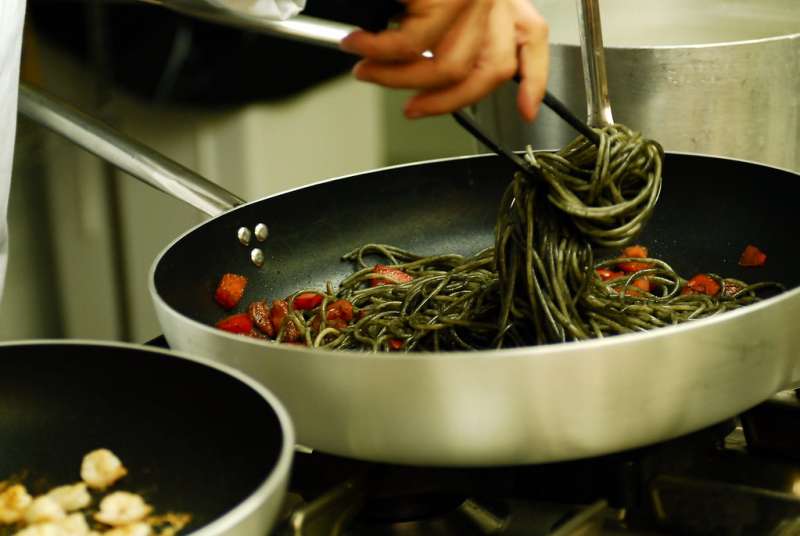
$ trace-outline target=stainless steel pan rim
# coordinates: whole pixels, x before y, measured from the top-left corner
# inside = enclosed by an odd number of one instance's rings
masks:
[[[724,41],[712,43],[690,44],[660,45],[614,45],[604,44],[604,48],[608,50],[623,50],[627,51],[656,50],[681,50],[702,49],[721,48],[743,46],[751,46],[757,44],[763,44],[794,39],[800,39],[800,33],[788,33],[788,34],[752,39],[729,41]],[[570,47],[578,47],[578,45],[573,43],[561,42],[553,41],[551,45]]]
[[[696,320],[678,325],[661,327],[644,332],[624,334],[586,340],[544,345],[472,351],[393,353],[385,358],[395,362],[399,360],[410,361],[424,361],[436,356],[446,355],[447,359],[470,360],[474,361],[522,358],[526,359],[535,357],[544,358],[543,353],[549,358],[561,353],[569,353],[579,350],[587,352],[618,345],[623,345],[633,340],[640,341],[674,336],[730,321],[742,317],[756,314],[764,308],[800,298],[800,288],[798,288],[733,311],[728,311],[713,317]],[[278,346],[287,352],[305,353],[311,350],[319,354],[328,354],[339,359],[363,359],[367,356],[383,355],[349,350],[335,350],[317,349],[294,345],[289,345],[231,334],[195,320],[183,317],[183,321],[208,334],[240,342],[244,340],[268,349]],[[184,315],[171,307],[158,296],[157,306],[180,318]],[[151,278],[151,293],[157,297]]]
[[[45,339],[41,340],[25,340],[6,342],[0,342],[0,349],[7,347],[32,346],[93,346],[101,348],[118,348],[158,354],[171,358],[194,362],[222,372],[245,384],[259,395],[274,411],[280,423],[283,439],[278,459],[273,470],[252,494],[223,516],[191,533],[196,536],[214,536],[227,533],[236,528],[263,505],[268,498],[283,492],[279,489],[287,484],[294,454],[295,440],[294,427],[287,411],[280,401],[262,385],[240,371],[213,360],[173,351],[120,342],[73,339],[64,340],[58,339]]]
[[[697,320],[678,325],[664,327],[644,332],[617,335],[607,338],[547,345],[474,351],[461,351],[447,352],[447,359],[476,360],[506,358],[528,358],[543,354],[556,354],[578,350],[590,351],[606,347],[625,344],[632,340],[638,341],[675,335],[700,329],[757,313],[764,308],[795,299],[800,295],[800,287],[747,306],[712,317]],[[164,310],[190,324],[194,327],[211,335],[241,342],[242,336],[231,334],[185,316],[165,302],[155,288],[155,273],[162,257],[186,236],[214,221],[210,220],[201,223],[181,235],[164,248],[155,259],[149,272],[148,287],[157,309]],[[308,185],[290,189],[235,207],[230,213],[256,203],[306,188],[363,174],[426,164],[461,160],[493,156],[490,153],[435,159],[397,165],[321,180]],[[670,152],[667,154],[712,158],[761,166],[783,172],[795,173],[791,170],[741,159],[713,156],[688,152]],[[370,354],[349,350],[337,350],[313,349],[316,353],[334,355],[341,359],[361,359]],[[392,361],[403,360],[412,361],[429,359],[439,354],[431,352],[391,354]],[[305,354],[309,348],[292,345],[280,345],[281,350]],[[273,349],[278,343],[248,337],[248,342]]]

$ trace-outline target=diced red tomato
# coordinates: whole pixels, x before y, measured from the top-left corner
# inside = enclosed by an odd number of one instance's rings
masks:
[[[349,321],[353,319],[353,306],[350,301],[341,299],[342,300],[337,300],[327,306],[327,320],[340,319],[350,322]]]
[[[621,271],[628,273],[632,273],[652,268],[654,264],[635,261],[627,261],[625,262],[620,262],[617,266]]]
[[[288,303],[284,300],[274,300],[271,307],[270,314],[273,327],[276,331],[279,329],[285,317],[288,313]]]
[[[343,300],[337,300],[327,305],[326,310],[326,325],[340,330],[346,328],[348,324],[353,318],[353,306],[351,302]],[[311,321],[312,332],[319,332],[321,322],[317,314]]]
[[[635,287],[643,291],[647,292],[651,292],[651,287],[650,280],[646,277],[638,277],[631,282],[631,286]]]
[[[396,338],[392,338],[387,341],[390,349],[395,351],[400,350],[402,349],[404,345],[404,341],[402,339]]]
[[[753,267],[762,266],[765,264],[767,257],[760,249],[753,245],[747,245],[740,257],[738,264],[745,267]]]
[[[215,300],[220,306],[226,309],[231,309],[236,306],[241,299],[243,295],[248,281],[246,277],[241,275],[230,273],[225,273],[222,277],[215,292]]]
[[[283,322],[289,310],[288,303],[284,300],[274,300],[272,306],[270,313],[272,324],[276,334],[279,332]],[[281,342],[295,342],[300,338],[300,334],[298,328],[292,321],[288,321],[286,324]]]
[[[275,331],[273,326],[269,306],[263,301],[252,302],[248,307],[248,315],[258,329],[269,337],[274,337]]]
[[[614,271],[608,268],[597,268],[596,272],[602,281],[610,281],[624,276],[625,274],[619,271]]]
[[[217,328],[231,333],[242,334],[249,334],[253,329],[253,324],[247,313],[238,313],[240,314],[235,314],[218,321],[215,325]]]
[[[267,340],[269,337],[264,333],[258,329],[254,328],[251,331],[245,334],[247,336],[258,339]]]
[[[652,268],[654,264],[634,261],[624,261],[626,262],[621,262],[617,265],[618,269],[624,272],[629,273],[637,272],[643,270]],[[635,245],[624,248],[620,257],[627,258],[648,258],[648,251],[646,247],[639,245]]]
[[[323,300],[323,295],[318,293],[306,292],[307,293],[302,293],[294,298],[293,303],[294,309],[301,310],[309,310],[313,309],[321,304]]]
[[[637,245],[632,245],[634,246],[629,246],[623,249],[621,257],[644,258],[648,258],[648,250],[645,246]]]
[[[630,282],[629,286],[625,291],[625,296],[631,296],[635,297],[642,296],[642,291],[646,292],[650,292],[651,287],[649,279],[645,277],[639,277]]]
[[[414,277],[401,270],[387,265],[377,264],[373,269],[373,273],[389,276],[391,279],[372,278],[369,285],[373,287],[381,285],[400,283],[405,283],[413,280]]]
[[[720,284],[714,279],[706,274],[698,274],[691,278],[681,292],[682,295],[693,294],[705,294],[711,296],[715,296],[720,292],[721,288]]]

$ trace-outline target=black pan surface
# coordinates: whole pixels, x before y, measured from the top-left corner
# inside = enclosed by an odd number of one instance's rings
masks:
[[[367,242],[390,243],[422,254],[451,253],[471,254],[492,245],[494,223],[501,195],[513,172],[504,161],[492,155],[417,164],[363,173],[263,199],[227,213],[204,224],[174,243],[160,259],[153,275],[156,290],[169,306],[192,319],[211,324],[226,314],[211,299],[221,274],[231,272],[246,275],[250,280],[241,308],[254,299],[279,299],[305,287],[321,287],[328,280],[335,284],[352,271],[351,265],[340,260],[342,254]],[[663,190],[656,212],[638,241],[648,246],[652,255],[662,258],[687,277],[699,272],[712,272],[749,281],[774,280],[792,288],[800,283],[798,248],[800,177],[794,173],[740,161],[698,155],[668,154],[665,160]],[[249,260],[250,249],[237,242],[236,231],[241,226],[252,228],[261,221],[270,227],[269,239],[257,245],[265,251],[266,263],[258,269]],[[746,244],[755,244],[769,255],[765,267],[743,268],[736,263]],[[597,257],[611,257],[619,252],[600,252]]]
[[[130,473],[112,488],[141,493],[157,513],[180,512],[192,514],[192,522],[184,533],[216,520],[251,494],[271,473],[280,456],[283,438],[277,414],[254,389],[217,370],[197,363],[149,351],[114,346],[26,344],[0,347],[0,479],[27,474],[24,483],[35,493],[43,493],[55,486],[79,481],[82,456],[90,451],[104,446],[118,455]]]

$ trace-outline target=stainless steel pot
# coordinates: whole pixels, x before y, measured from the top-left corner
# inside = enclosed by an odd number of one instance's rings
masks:
[[[610,94],[616,120],[660,141],[668,151],[682,151],[736,157],[800,171],[800,11],[796,0],[674,0],[667,2],[652,0],[601,0],[601,8]],[[585,96],[578,35],[578,19],[574,2],[559,0],[533,0],[551,26],[551,68],[548,88],[578,114],[585,110]],[[510,85],[501,89],[476,106],[479,120],[503,142],[519,149],[530,142],[537,150],[561,147],[576,135],[551,112],[543,108],[540,118],[530,126],[519,120],[515,102],[516,88]]]

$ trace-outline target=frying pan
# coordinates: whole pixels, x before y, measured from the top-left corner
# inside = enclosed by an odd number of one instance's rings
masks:
[[[215,217],[177,238],[154,261],[149,285],[158,317],[170,346],[242,370],[274,392],[289,409],[301,444],[330,453],[374,461],[421,465],[478,466],[547,462],[604,454],[672,438],[724,420],[760,402],[798,378],[800,298],[797,243],[796,200],[800,198],[800,177],[791,172],[749,162],[692,154],[666,154],[662,195],[654,216],[639,240],[682,273],[714,272],[750,281],[775,280],[787,285],[788,291],[750,306],[715,317],[647,332],[588,341],[523,348],[440,354],[370,354],[316,350],[261,341],[216,330],[211,325],[227,314],[215,304],[212,293],[222,273],[236,272],[250,279],[241,307],[253,300],[282,298],[298,290],[340,280],[352,270],[339,256],[367,242],[391,243],[423,254],[450,252],[470,254],[492,244],[496,211],[512,170],[507,161],[488,155],[454,158],[393,167],[328,180],[235,207],[238,198],[221,194],[218,186],[201,196],[202,178],[154,156],[153,152],[114,134],[96,122],[23,87],[20,111],[160,188],[176,193]],[[237,230],[264,222],[270,227],[262,269],[250,262],[250,250],[237,241]],[[756,269],[739,268],[737,258],[746,244],[756,244],[770,255],[766,266]]]
[[[181,533],[208,536],[220,534],[266,534],[272,526],[285,493],[294,445],[293,429],[286,412],[273,395],[241,373],[204,359],[193,359],[162,350],[124,344],[71,341],[40,341],[0,344],[0,480],[23,473],[29,476],[24,482],[32,493],[43,493],[57,485],[78,482],[81,460],[86,453],[98,448],[110,448],[130,471],[114,488],[143,494],[157,514],[180,512],[191,514],[191,522]]]

